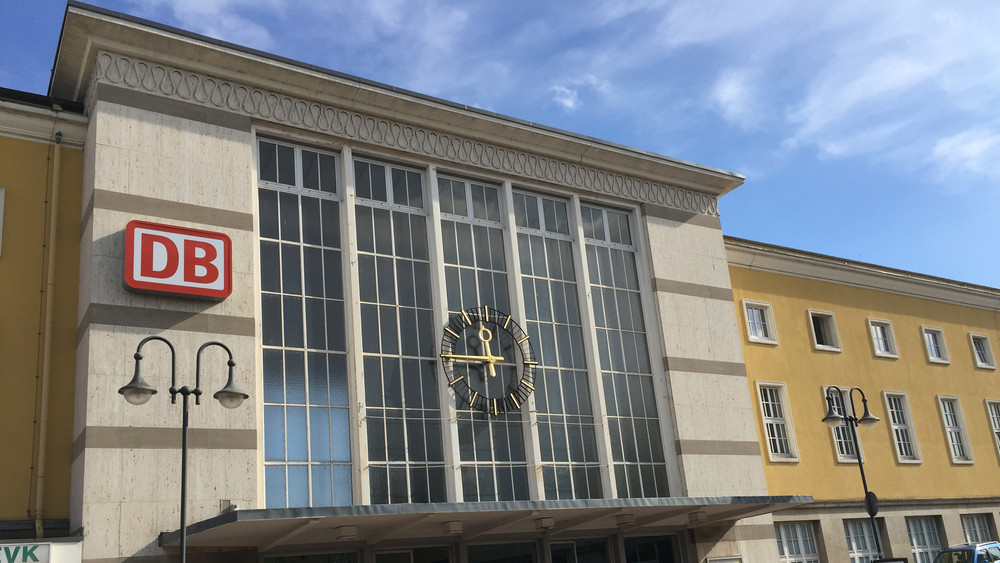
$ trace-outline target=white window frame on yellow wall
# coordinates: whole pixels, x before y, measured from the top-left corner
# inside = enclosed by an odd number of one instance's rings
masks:
[[[897,461],[902,464],[918,464],[922,462],[919,446],[915,430],[907,393],[899,391],[883,391],[886,423],[889,427],[892,434],[893,446]],[[907,456],[901,451],[900,438],[901,433],[905,433],[913,455]],[[904,420],[900,422],[900,418],[892,407],[890,399],[898,399],[900,404],[899,414]]]
[[[807,311],[809,324],[813,340],[813,345],[816,350],[835,352],[841,352],[841,343],[838,332],[835,314],[831,312],[811,309]],[[821,331],[826,334],[817,334],[817,322],[822,326]],[[825,342],[821,343],[821,336],[825,337]]]
[[[922,326],[921,331],[925,349],[927,360],[932,363],[943,364],[950,364],[950,357],[948,351],[944,333],[942,329],[934,327]]]
[[[892,358],[899,358],[898,350],[891,321],[882,319],[868,318],[867,322],[871,339],[874,354],[879,357]],[[883,328],[885,335],[883,339],[878,333],[878,328]],[[885,348],[884,351],[878,342],[885,340]]]
[[[835,393],[830,395],[839,414],[845,418],[838,426],[830,428],[831,440],[837,463],[857,463],[859,454],[864,462],[864,452],[859,436],[857,442],[857,451],[852,453],[848,449],[854,449],[855,443],[851,436],[851,428],[847,420],[847,416],[854,416],[853,406],[849,401],[845,405],[840,404],[842,398],[849,400],[848,396]],[[828,397],[827,393],[831,386],[822,386],[823,398]],[[843,389],[850,389],[850,386],[839,385]]]
[[[989,337],[983,334],[969,333],[970,345],[972,350],[974,362],[978,368],[987,369],[996,369],[996,367]],[[979,343],[981,350],[977,348],[977,343]]]
[[[760,410],[763,432],[769,458],[771,462],[798,462],[799,458],[787,392],[785,384],[780,382],[756,381],[757,399]],[[784,439],[787,443],[788,452],[781,452],[772,450],[772,439],[782,439],[778,437],[772,437],[769,431],[769,425],[774,425],[775,428],[783,428],[785,433]],[[774,392],[771,398],[776,398],[776,402],[781,411],[780,416],[776,416],[764,405],[763,388]]]
[[[938,395],[937,397],[943,426],[947,439],[947,445],[953,464],[974,464],[974,459],[961,405],[958,396]],[[956,445],[961,446],[961,455],[957,450]]]
[[[778,344],[778,340],[772,308],[770,303],[744,299],[742,305],[745,321],[745,325],[747,333],[747,337],[750,342],[768,344],[774,345]],[[759,310],[760,319],[754,318],[755,314],[750,310]],[[758,325],[764,332],[756,328]]]
[[[986,399],[985,401],[987,412],[987,416],[990,421],[992,434],[993,434],[995,445],[997,449],[1000,454],[1000,400]]]

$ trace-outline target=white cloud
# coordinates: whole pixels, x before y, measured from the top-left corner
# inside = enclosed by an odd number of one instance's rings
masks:
[[[710,98],[714,105],[726,120],[744,129],[752,128],[759,124],[761,119],[761,110],[757,103],[757,93],[747,70],[727,69],[718,76],[711,90]]]
[[[981,176],[1000,180],[1000,133],[983,127],[974,127],[939,140],[934,146],[932,154],[938,168],[941,179],[946,182],[952,174]]]
[[[552,100],[554,102],[564,110],[570,112],[576,111],[580,107],[580,103],[577,90],[564,87],[565,86],[554,86],[550,89],[553,93]]]

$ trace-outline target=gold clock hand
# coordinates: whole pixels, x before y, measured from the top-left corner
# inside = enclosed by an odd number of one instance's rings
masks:
[[[503,358],[498,356],[494,356],[491,350],[490,343],[493,337],[492,332],[488,330],[485,326],[481,325],[480,329],[477,335],[480,340],[483,344],[486,353],[489,358],[488,362],[489,366],[489,373],[491,377],[496,377],[495,361],[503,361]],[[484,338],[484,332],[486,336]]]
[[[491,356],[468,355],[452,354],[441,354],[440,357],[444,359],[450,359],[462,361],[469,361],[488,362],[493,361],[493,357]]]

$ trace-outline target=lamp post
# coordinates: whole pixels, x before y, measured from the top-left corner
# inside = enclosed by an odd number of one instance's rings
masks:
[[[855,451],[862,482],[865,493],[865,505],[871,525],[874,542],[880,560],[882,556],[882,552],[875,522],[875,517],[878,511],[878,499],[874,492],[869,491],[860,450],[860,442],[857,432],[857,427],[868,428],[874,427],[880,419],[871,414],[864,392],[859,387],[852,387],[846,392],[851,402],[851,410],[847,415],[846,402],[844,398],[845,390],[837,386],[829,386],[826,393],[826,401],[828,405],[828,412],[822,420],[831,428],[836,428],[846,420],[851,431],[851,436]],[[859,419],[856,415],[856,410],[854,404],[854,391],[860,393],[863,404],[863,416]],[[838,413],[834,403],[834,390],[839,395],[841,404],[845,412],[845,416]]]
[[[132,405],[143,405],[158,391],[144,381],[140,374],[140,363],[143,358],[140,350],[149,340],[156,340],[165,343],[171,351],[171,385],[168,391],[171,396],[171,404],[176,404],[176,398],[179,393],[183,398],[181,474],[180,529],[180,548],[181,562],[186,563],[186,512],[187,490],[187,465],[189,410],[189,395],[195,395],[195,404],[200,404],[200,375],[201,353],[209,346],[219,346],[228,353],[228,380],[224,387],[213,395],[224,408],[235,409],[250,396],[236,387],[234,383],[234,362],[232,353],[229,348],[220,342],[212,341],[204,343],[198,350],[196,357],[195,386],[192,390],[187,385],[177,388],[176,373],[176,360],[174,346],[166,339],[159,336],[150,336],[143,339],[139,344],[134,355],[135,369],[133,379],[118,391]]]

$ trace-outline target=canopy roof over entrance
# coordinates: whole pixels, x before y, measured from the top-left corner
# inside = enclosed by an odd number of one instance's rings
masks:
[[[659,498],[378,505],[319,508],[237,510],[188,526],[188,547],[255,549],[259,552],[343,548],[361,545],[382,546],[442,544],[457,541],[476,542],[529,540],[546,534],[553,539],[604,536],[620,532],[632,536],[665,534],[705,525],[716,525],[813,502],[811,496],[680,497]],[[176,545],[179,540],[179,531],[161,533],[161,545]]]

